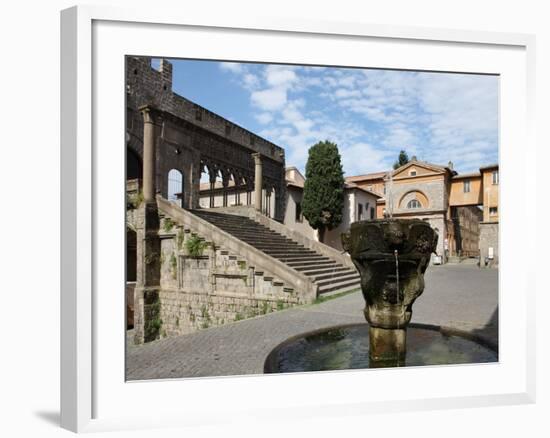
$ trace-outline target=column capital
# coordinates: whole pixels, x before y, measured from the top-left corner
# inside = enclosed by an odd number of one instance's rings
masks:
[[[156,108],[151,105],[144,105],[138,108],[138,109],[141,113],[143,117],[144,121],[144,123],[155,123],[160,114],[160,111]]]
[[[261,154],[258,152],[254,153],[252,153],[252,158],[253,156],[256,165],[261,164],[262,164],[261,158]]]

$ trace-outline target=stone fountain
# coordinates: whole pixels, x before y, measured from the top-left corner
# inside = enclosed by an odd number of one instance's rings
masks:
[[[342,235],[343,247],[350,255],[361,276],[361,287],[366,304],[364,314],[369,326],[369,354],[372,365],[387,366],[393,364],[404,365],[406,352],[406,330],[411,319],[413,303],[424,291],[424,274],[429,263],[432,252],[436,249],[438,236],[428,223],[418,219],[406,220],[385,219],[376,221],[364,221],[353,223],[348,233]]]
[[[402,366],[493,362],[498,361],[497,346],[473,334],[447,328],[417,324],[410,324],[413,304],[424,290],[424,275],[437,244],[438,236],[426,221],[415,219],[390,219],[355,221],[347,233],[342,235],[342,243],[360,274],[362,293],[366,303],[364,314],[368,324],[352,324],[324,329],[298,336],[284,342],[275,348],[266,359],[264,370],[268,373],[365,368],[398,367]]]

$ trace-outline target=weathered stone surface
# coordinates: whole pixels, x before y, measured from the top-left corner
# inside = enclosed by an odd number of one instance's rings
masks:
[[[366,304],[364,312],[367,320],[371,326],[387,329],[405,328],[411,319],[413,302],[424,291],[424,280],[423,275],[428,265],[431,254],[436,248],[438,237],[434,230],[424,221],[415,219],[409,220],[387,219],[383,220],[363,221],[352,224],[350,232],[342,235],[344,248],[348,251],[361,276],[361,285]]]
[[[480,261],[480,266],[483,267],[497,268],[499,263],[499,241],[498,237],[499,235],[498,230],[499,226],[498,222],[482,222],[479,226],[480,232],[479,239]],[[490,253],[490,248],[494,248],[492,250],[493,259],[489,259]],[[487,260],[487,265],[485,264],[485,260]]]

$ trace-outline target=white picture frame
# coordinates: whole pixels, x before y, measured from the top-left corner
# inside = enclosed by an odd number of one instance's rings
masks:
[[[534,193],[526,189],[535,179],[536,157],[533,134],[534,108],[534,36],[528,35],[377,25],[268,18],[240,19],[190,14],[183,10],[146,10],[80,6],[62,11],[61,54],[62,94],[61,259],[61,426],[77,432],[187,425],[244,419],[253,415],[274,418],[288,412],[295,418],[345,414],[532,403],[535,397],[534,346],[534,274],[526,259],[514,254],[527,254],[535,247],[534,236],[521,236],[509,231],[521,225],[521,211],[533,203]],[[111,333],[124,333],[123,288],[116,270],[121,266],[122,216],[112,216],[112,227],[107,211],[116,211],[124,203],[122,183],[120,193],[111,188],[122,173],[123,148],[112,147],[110,160],[105,161],[105,144],[124,144],[124,130],[118,130],[125,114],[118,112],[124,92],[123,54],[213,59],[308,63],[501,74],[500,152],[501,186],[500,357],[498,364],[392,370],[369,370],[277,376],[255,376],[125,383],[123,379],[124,337]],[[358,58],[338,47],[354,47],[372,51],[374,62]],[[132,401],[148,396],[164,401],[142,412]],[[197,43],[189,47],[177,47],[173,40],[183,34]],[[216,402],[203,395],[211,391],[232,394],[232,404],[222,395]],[[512,162],[515,166],[515,185],[506,179]],[[192,403],[177,397],[182,390],[191,395]],[[284,396],[295,387],[291,401]],[[369,387],[368,393],[356,390],[364,385]],[[388,390],[388,382],[395,382],[396,389]],[[378,45],[384,46],[385,59]]]

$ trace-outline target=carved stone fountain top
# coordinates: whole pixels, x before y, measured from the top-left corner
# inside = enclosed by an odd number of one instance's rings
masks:
[[[427,222],[417,219],[381,219],[356,222],[352,224],[349,232],[342,235],[343,247],[350,255],[361,276],[361,285],[366,304],[364,311],[367,320],[371,326],[387,329],[404,329],[410,321],[412,313],[412,305],[416,299],[424,290],[424,280],[423,275],[430,261],[431,253],[435,251],[438,235]]]

